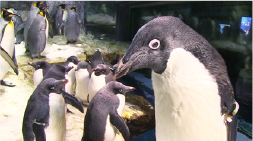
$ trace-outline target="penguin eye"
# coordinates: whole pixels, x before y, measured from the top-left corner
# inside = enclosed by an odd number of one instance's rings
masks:
[[[156,39],[154,39],[150,41],[149,46],[151,49],[158,49],[160,46],[160,41]]]
[[[119,92],[122,93],[124,91],[121,89],[119,89]]]
[[[40,65],[37,66],[40,68]]]
[[[53,86],[52,85],[51,90],[54,90],[55,87]]]

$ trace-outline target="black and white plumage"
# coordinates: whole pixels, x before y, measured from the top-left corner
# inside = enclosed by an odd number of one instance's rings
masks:
[[[156,141],[170,140],[174,141],[183,140],[219,140],[228,141],[236,140],[236,127],[237,121],[234,117],[231,123],[227,121],[235,114],[239,107],[234,98],[234,92],[228,76],[226,66],[224,61],[220,54],[200,35],[180,20],[174,17],[168,16],[164,16],[152,20],[140,28],[134,37],[129,48],[124,56],[115,67],[116,68],[114,76],[118,78],[129,72],[142,68],[152,68],[152,83],[155,95],[156,134]]]
[[[91,101],[87,109],[87,110],[84,121],[84,130],[83,134],[82,141],[114,141],[116,133],[116,127],[123,136],[125,140],[126,141],[130,140],[130,135],[129,130],[126,124],[122,118],[121,115],[122,111],[121,107],[125,105],[126,104],[121,102],[117,95],[125,95],[127,91],[131,91],[135,89],[134,87],[126,86],[119,82],[113,81],[111,82],[107,83],[94,97]]]
[[[64,23],[67,17],[67,10],[65,9],[67,6],[67,4],[60,4],[57,8],[57,10],[54,17],[54,22],[55,34],[63,34],[64,32]]]
[[[65,88],[66,92],[67,92],[72,95],[74,95],[74,90],[73,86],[76,81],[75,72],[75,70],[79,61],[77,57],[75,56],[70,56],[69,58],[68,56],[66,63],[65,61],[64,66],[74,67],[68,72],[68,73],[66,77],[69,81],[65,86]]]
[[[14,24],[12,20],[12,17],[16,16],[16,14],[14,14],[12,8],[2,8],[1,16],[0,21],[0,43],[1,51],[0,60],[1,64],[0,71],[0,77],[1,85],[9,86],[11,87],[16,86],[8,83],[3,80],[3,79],[5,75],[11,67],[18,76],[18,66],[15,53],[15,47],[14,45],[15,41]]]
[[[43,79],[43,78],[47,72],[51,67],[51,64],[46,61],[42,61],[44,60],[40,61],[32,62],[27,63],[35,68],[35,70],[33,74],[33,78],[34,86],[37,86]]]
[[[92,71],[91,75],[88,88],[88,101],[92,101],[91,100],[99,90],[109,82],[111,81],[115,81],[115,79],[113,79],[113,75],[111,70],[109,66],[104,64],[99,64],[94,68],[92,69],[93,73]]]

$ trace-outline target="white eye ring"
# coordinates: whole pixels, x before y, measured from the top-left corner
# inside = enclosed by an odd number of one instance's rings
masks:
[[[51,87],[52,91],[54,88],[55,87]]]
[[[151,49],[158,49],[160,46],[160,41],[158,39],[154,39],[150,41],[149,46]]]

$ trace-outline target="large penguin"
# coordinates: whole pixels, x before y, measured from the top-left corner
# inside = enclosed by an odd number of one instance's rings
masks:
[[[76,95],[75,95],[79,100],[80,101],[83,103],[87,103],[88,101],[88,89],[90,78],[92,71],[91,67],[89,63],[84,61],[80,61],[82,62],[79,62],[77,68],[75,69],[76,85]]]
[[[152,83],[155,95],[156,136],[157,141],[171,140],[172,141],[181,141],[186,140],[191,141],[202,140],[211,141],[213,140],[232,141],[236,140],[237,120],[235,116],[231,119],[236,113],[239,107],[234,98],[234,93],[227,72],[226,66],[224,61],[220,54],[209,44],[207,40],[177,18],[169,16],[165,16],[151,20],[140,28],[134,37],[130,46],[125,54],[115,67],[116,68],[114,76],[118,78],[129,72],[142,68],[148,68],[152,69]]]
[[[119,113],[121,113],[121,107],[125,105],[119,100],[118,95],[125,95],[126,93],[135,89],[134,87],[126,86],[121,83],[116,81],[112,81],[105,85],[94,97],[91,101],[87,109],[87,110],[84,121],[84,130],[83,134],[82,141],[114,141],[117,129],[120,131],[123,136],[125,140],[126,141],[130,140],[130,135],[129,130],[126,124]]]
[[[36,15],[28,31],[27,39],[26,40],[26,46],[29,50],[30,52],[30,56],[32,59],[40,56],[41,54],[41,52],[43,52],[46,46],[48,31],[48,22],[46,18],[46,9],[41,9],[43,10],[39,10],[39,11]]]
[[[64,8],[66,8],[68,4],[60,4],[57,8],[57,10],[55,14],[54,21],[55,34],[63,34],[64,32],[64,26],[63,22],[66,20],[67,16],[67,10]]]
[[[12,19],[14,23],[15,35],[16,41],[15,39],[15,44],[20,44],[24,39],[24,28],[25,22],[23,22],[22,17],[19,15],[18,10],[17,12],[14,8],[13,11],[17,16],[14,16]]]
[[[74,95],[74,88],[73,88],[75,81],[76,83],[75,70],[77,66],[79,61],[77,57],[75,56],[70,56],[69,58],[68,56],[66,63],[65,61],[64,66],[74,67],[68,72],[68,73],[66,77],[69,81],[65,86],[65,88],[66,92],[67,92],[72,95]]]
[[[28,32],[30,28],[31,24],[32,26],[33,21],[37,15],[37,14],[39,11],[47,8],[46,2],[38,2],[40,1],[32,3],[29,13],[27,17],[27,20],[25,21],[24,30],[24,34],[25,44],[26,52],[29,52],[29,48],[27,46],[27,36],[29,35]]]
[[[92,69],[93,73],[92,71],[91,77],[89,82],[88,91],[88,102],[92,101],[91,100],[99,90],[109,82],[111,81],[115,81],[115,79],[113,79],[113,75],[111,70],[109,66],[104,64],[99,64],[94,68]]]
[[[22,133],[23,131],[23,139],[26,141],[32,141],[36,138],[37,141],[40,140],[64,141],[66,137],[66,110],[65,101],[67,98],[63,96],[63,90],[64,85],[69,81],[65,79],[57,80],[53,78],[49,78],[42,81],[35,90],[29,99],[27,105],[24,115],[23,120]],[[72,101],[71,97],[69,100]]]
[[[81,20],[79,18],[77,13],[76,12],[76,7],[73,7],[70,5],[66,7],[67,11],[67,18],[64,24],[64,33],[67,39],[67,43],[75,43],[77,40],[79,36],[81,27]]]
[[[51,67],[51,64],[46,61],[40,60],[42,61],[32,62],[27,63],[35,68],[35,70],[33,74],[33,78],[34,86],[37,86],[43,79],[43,78],[47,72]]]
[[[15,49],[14,45],[15,39],[14,28],[14,24],[11,18],[17,15],[13,13],[12,8],[2,8],[1,16],[0,21],[0,43],[1,51],[0,60],[1,64],[0,71],[0,77],[1,85],[9,86],[11,87],[16,86],[12,84],[4,81],[3,79],[5,75],[8,71],[10,67],[14,70],[14,71],[18,76],[18,66],[15,55]]]

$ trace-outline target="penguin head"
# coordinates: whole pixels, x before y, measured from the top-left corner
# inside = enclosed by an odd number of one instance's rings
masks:
[[[114,75],[115,78],[119,78],[123,76],[128,72],[143,68],[150,68],[155,72],[160,74],[166,69],[167,61],[169,58],[170,53],[172,49],[178,47],[183,47],[182,43],[181,43],[183,35],[181,34],[188,33],[182,29],[186,26],[180,19],[170,16],[165,16],[163,17],[159,17],[152,20],[147,23],[140,28],[134,37],[125,55],[121,59],[114,67],[115,70]]]
[[[6,21],[11,21],[11,18],[15,16],[16,16],[18,15],[14,13],[12,8],[2,8],[1,17]]]
[[[57,80],[53,78],[48,78],[44,80],[38,85],[39,90],[40,89],[43,89],[42,93],[47,94],[54,93],[61,94],[62,92],[62,90],[65,85],[68,81],[67,79]]]
[[[77,71],[81,69],[89,69],[87,70],[91,69],[91,67],[89,63],[85,61],[80,61],[82,62],[79,62],[76,69],[74,70]]]
[[[37,14],[39,14],[44,17],[45,17],[47,11],[46,7],[45,9],[40,9]]]
[[[107,89],[108,88],[115,94],[121,94],[125,95],[127,92],[135,90],[135,88],[130,86],[123,85],[122,83],[116,81],[112,81],[106,84]]]
[[[47,6],[46,2],[42,2],[38,1],[39,2],[34,2],[33,5],[34,6],[40,9],[40,10],[45,9],[47,9]]]
[[[76,7],[72,7],[70,8],[71,10],[76,12]]]
[[[60,3],[59,8],[64,9],[69,5],[67,4],[61,4]]]
[[[48,66],[51,66],[48,62],[44,61],[39,61],[35,62],[29,62],[28,64],[34,67],[36,69],[34,70],[43,69]]]
[[[70,63],[71,62],[75,64],[76,65],[77,65],[79,61],[77,57],[75,56],[71,56],[68,58],[67,59],[66,63]]]
[[[91,70],[95,72],[93,73],[97,76],[103,75],[107,75],[112,72],[111,71],[111,70],[109,66],[105,64],[99,64],[94,68]]]

